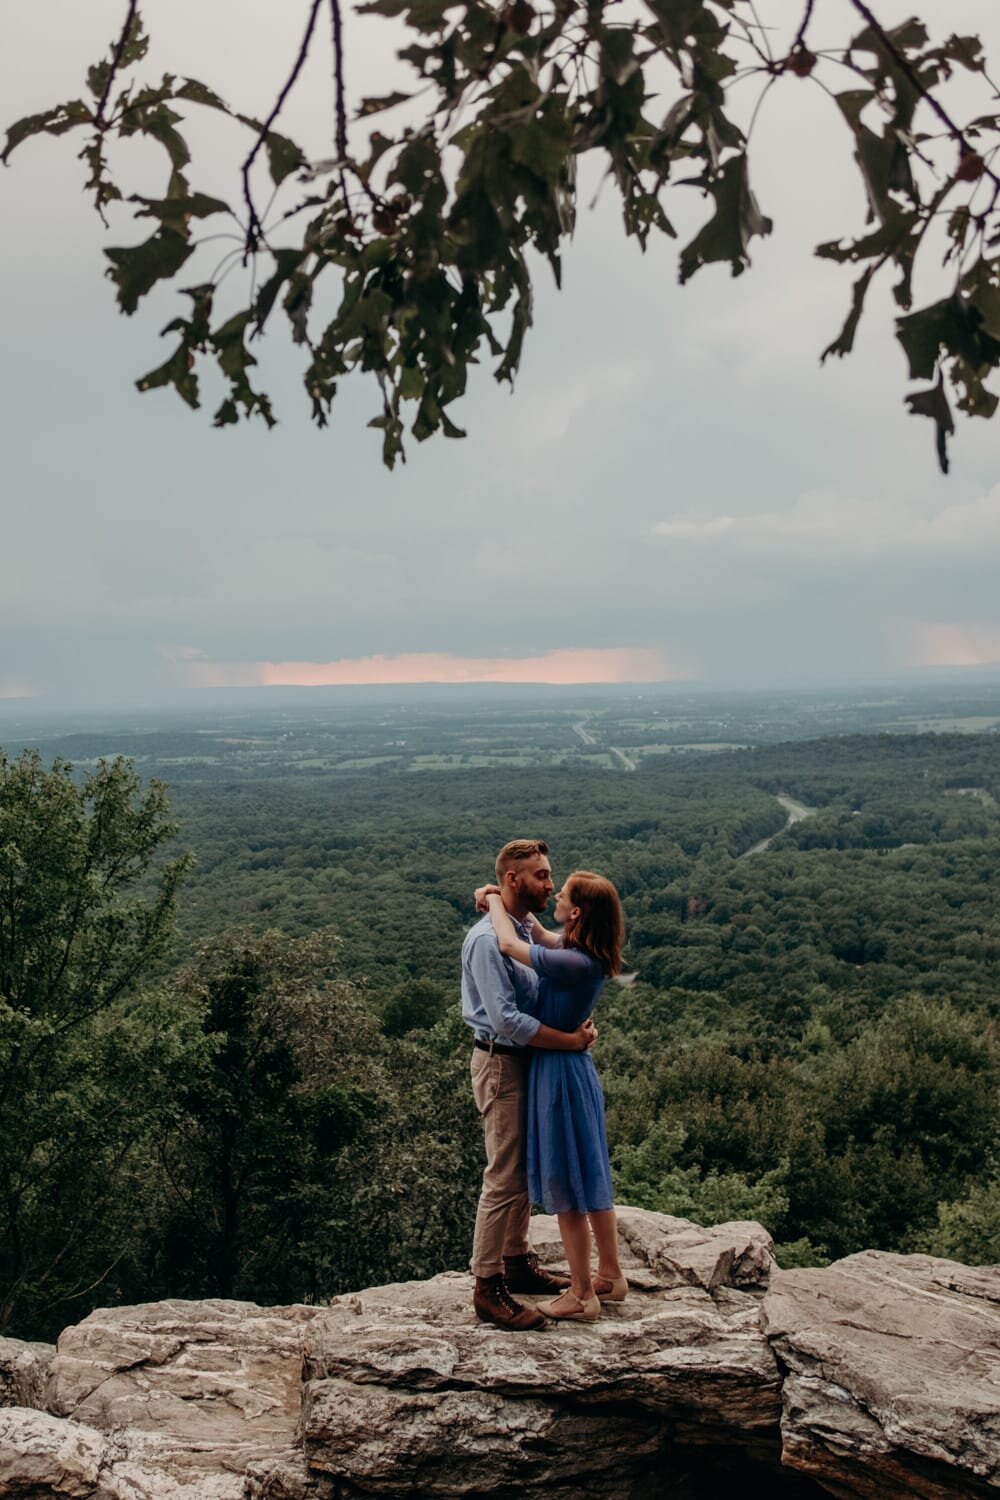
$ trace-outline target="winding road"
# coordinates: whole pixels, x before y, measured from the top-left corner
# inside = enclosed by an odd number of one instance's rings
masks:
[[[784,827],[776,833],[760,841],[744,852],[739,858],[745,858],[766,850],[776,838],[794,824],[815,815],[818,809],[809,807],[783,794],[777,794],[776,799],[788,814]]]

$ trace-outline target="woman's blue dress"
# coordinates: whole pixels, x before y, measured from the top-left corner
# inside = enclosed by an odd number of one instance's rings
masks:
[[[614,1206],[601,1085],[590,1052],[533,1050],[528,1076],[527,1113],[527,1173],[530,1199],[550,1213],[608,1210]],[[532,944],[530,950],[531,964],[540,977],[537,1001],[533,1011],[545,1025],[572,1032],[589,1017],[606,978],[599,964],[581,949],[553,948]]]

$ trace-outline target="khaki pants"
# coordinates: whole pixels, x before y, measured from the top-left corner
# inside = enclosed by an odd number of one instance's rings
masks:
[[[528,1226],[530,1211],[525,1168],[525,1114],[528,1059],[518,1054],[487,1052],[477,1048],[472,1052],[471,1071],[475,1103],[483,1123],[487,1161],[477,1212],[471,1266],[476,1277],[491,1277],[503,1272],[503,1257],[526,1254],[528,1247]]]

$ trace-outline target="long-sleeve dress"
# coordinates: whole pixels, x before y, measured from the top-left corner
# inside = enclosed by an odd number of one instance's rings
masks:
[[[534,1051],[528,1077],[527,1114],[527,1169],[530,1198],[550,1213],[607,1210],[614,1206],[601,1085],[590,1052]],[[581,949],[553,948],[532,944],[530,950],[531,964],[540,977],[535,1013],[544,1024],[566,1031],[574,1030],[589,1017],[606,978],[599,964]]]

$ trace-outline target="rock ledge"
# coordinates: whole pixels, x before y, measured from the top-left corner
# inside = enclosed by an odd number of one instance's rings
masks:
[[[264,1307],[232,1301],[169,1302],[97,1311],[62,1335],[56,1349],[0,1339],[0,1498],[6,1500],[334,1500],[365,1496],[601,1496],[604,1500],[701,1499],[731,1490],[748,1496],[922,1497],[927,1500],[1000,1494],[1000,1267],[974,1269],[927,1257],[863,1252],[823,1270],[778,1271],[767,1232],[755,1223],[734,1223],[704,1229],[680,1219],[623,1207],[619,1226],[631,1296],[593,1325],[557,1324],[527,1335],[504,1334],[474,1320],[466,1274],[453,1273],[339,1297],[330,1307]],[[561,1256],[554,1220],[532,1220],[535,1245],[552,1264]]]

